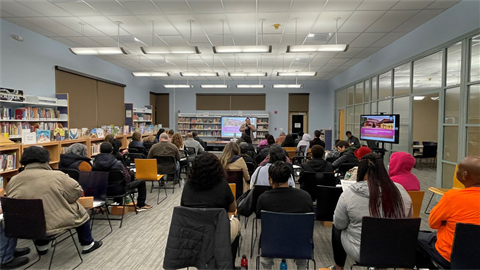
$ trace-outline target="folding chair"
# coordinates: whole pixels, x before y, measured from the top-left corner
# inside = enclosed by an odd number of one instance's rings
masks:
[[[317,208],[316,219],[323,222],[323,226],[330,226],[330,224],[325,222],[332,222],[333,220],[334,212],[338,202],[339,198],[343,192],[342,187],[317,185],[316,188]]]
[[[315,213],[281,213],[265,211],[262,210],[262,228],[268,228],[268,230],[262,230],[256,262],[257,269],[260,269],[260,257],[293,259],[312,260],[314,264],[314,269],[316,269],[316,263],[314,259],[314,251],[313,236],[315,217]]]
[[[412,200],[413,212],[413,217],[415,218],[419,218],[422,204],[425,192],[426,191],[407,191],[410,196]]]
[[[272,189],[272,187],[270,186],[255,186],[253,190],[252,189],[253,195],[253,210],[255,214],[256,212],[256,208],[257,202],[259,197],[265,192]],[[255,243],[257,238],[258,228],[257,224],[258,220],[262,217],[256,217],[254,218],[253,219],[252,227],[251,244],[251,249],[250,258],[254,257],[253,256],[253,252]]]
[[[452,247],[451,260],[451,269],[480,269],[480,260],[477,258],[480,253],[480,242],[477,240],[480,239],[480,225],[469,224],[461,223],[457,223]]]
[[[1,201],[4,218],[5,231],[5,235],[10,238],[15,238],[37,240],[43,239],[52,241],[51,245],[53,248],[48,269],[51,269],[56,247],[58,244],[69,238],[71,238],[76,249],[81,262],[72,269],[74,269],[83,263],[83,259],[73,237],[73,234],[70,229],[52,236],[47,236],[46,231],[46,224],[45,215],[42,199],[17,199],[4,197],[0,197]],[[24,269],[26,269],[34,265],[40,261],[41,255],[37,249],[38,256],[38,260]],[[59,241],[56,240],[68,233],[69,235]]]
[[[239,198],[243,193],[243,183],[244,185],[243,176],[243,171],[241,170],[226,170],[227,176],[227,182],[230,183],[236,184],[236,193]]]
[[[177,173],[177,162],[176,162],[174,157],[172,156],[154,156],[154,157],[157,161],[157,173],[162,175],[166,175],[167,177],[163,180],[164,184],[164,189],[172,189],[172,195],[174,192],[175,188],[175,184],[178,182],[180,188],[179,173],[178,171]],[[173,175],[173,181],[172,179],[173,184],[171,188],[167,188],[165,185],[168,180],[168,175]],[[152,182],[152,191],[154,187]],[[157,187],[161,189],[161,186]]]
[[[134,159],[144,159],[147,157],[142,153],[128,153],[123,156],[124,162],[124,166],[127,167],[131,167],[135,165]]]
[[[157,160],[155,159],[135,159],[136,173],[136,180],[139,181],[152,181],[152,187],[153,185],[153,181],[155,181],[160,182],[163,177],[163,175],[157,174]],[[160,187],[158,190],[157,201],[157,205],[164,201],[167,197],[167,194],[166,189],[164,184],[164,188],[166,197],[164,198],[160,201]]]
[[[122,226],[125,213],[125,207],[134,207],[136,215],[138,213],[137,208],[133,196],[133,191],[128,189],[126,180],[124,175],[122,171],[118,170],[109,171],[107,190],[107,198],[111,198],[113,199],[118,198],[122,198],[122,213],[121,218],[117,219],[109,218],[112,220],[120,221],[120,224],[119,228],[123,227]],[[131,201],[132,201],[133,205],[126,205],[126,197],[130,197]],[[108,203],[106,206],[107,211],[109,211],[108,208]],[[98,219],[101,220],[103,219]]]
[[[77,181],[79,180],[79,170],[66,168],[60,168],[59,170],[63,172],[69,176],[71,178]]]

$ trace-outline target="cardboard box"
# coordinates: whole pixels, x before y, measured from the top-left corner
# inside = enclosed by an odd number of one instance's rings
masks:
[[[122,215],[122,213],[124,206],[112,206],[110,211],[111,215]],[[124,215],[125,213],[125,215],[130,212],[135,212],[135,210],[133,206],[133,203],[129,203],[128,206],[125,207]]]

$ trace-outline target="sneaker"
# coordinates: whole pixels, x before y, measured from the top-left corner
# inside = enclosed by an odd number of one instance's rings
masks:
[[[138,207],[137,210],[137,211],[141,212],[142,211],[147,211],[152,209],[153,207],[153,206],[146,204],[146,205],[142,207]]]
[[[30,249],[29,247],[24,247],[26,248],[16,248],[14,252],[14,257],[19,257],[29,254],[31,250]]]
[[[0,264],[0,269],[13,269],[18,268],[29,263],[29,259],[25,257],[15,257],[9,262],[4,264]]]
[[[103,243],[102,241],[94,241],[94,245],[90,248],[86,250],[84,250],[83,249],[82,254],[87,254],[92,252],[101,247]]]

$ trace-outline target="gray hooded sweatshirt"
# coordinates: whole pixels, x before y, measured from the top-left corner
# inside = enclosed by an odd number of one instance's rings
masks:
[[[348,189],[344,191],[340,197],[335,210],[333,221],[336,229],[342,230],[341,237],[342,246],[348,255],[358,263],[360,260],[360,248],[362,224],[362,218],[365,216],[370,216],[369,209],[369,190],[367,181],[361,181],[350,185]],[[413,211],[411,198],[401,184],[394,183],[400,192],[404,203],[406,218],[412,217]]]

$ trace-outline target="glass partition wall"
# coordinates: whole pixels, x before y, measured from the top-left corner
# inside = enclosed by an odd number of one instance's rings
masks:
[[[385,144],[386,151],[385,161],[388,165],[390,154],[397,151],[403,151],[413,154],[413,121],[414,117],[413,102],[427,97],[431,104],[437,102],[431,113],[439,115],[434,119],[439,123],[432,126],[437,127],[436,137],[437,151],[437,186],[451,189],[456,164],[464,157],[468,155],[475,155],[480,156],[480,34],[472,37],[460,38],[447,46],[432,50],[393,67],[336,90],[335,127],[336,139],[340,137],[340,130],[351,131],[355,136],[360,137],[360,115],[365,114],[393,113],[400,114],[400,139],[399,144]],[[338,118],[340,110],[345,112],[344,122]],[[343,127],[338,126],[340,122],[345,123]]]

